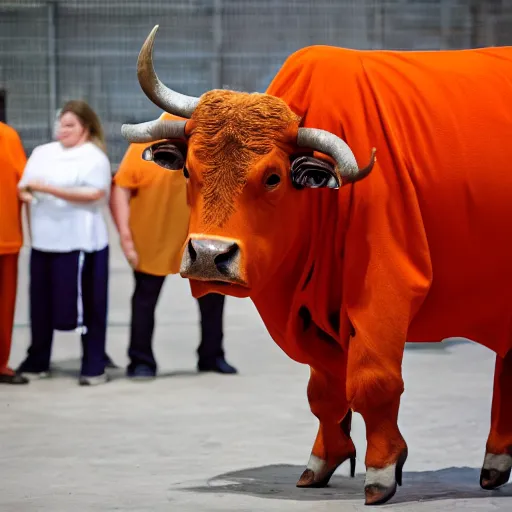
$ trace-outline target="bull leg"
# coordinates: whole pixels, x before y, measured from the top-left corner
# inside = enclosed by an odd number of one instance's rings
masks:
[[[307,467],[297,483],[297,487],[325,487],[336,469],[346,460],[350,459],[352,477],[355,472],[355,447],[350,437],[350,433],[352,414],[348,407],[345,389],[345,372],[343,372],[342,380],[330,378],[324,374],[312,368],[308,385],[308,399],[312,413],[318,418],[320,424]]]
[[[509,351],[505,358],[496,357],[490,432],[486,446],[486,452],[480,478],[480,484],[483,489],[491,490],[506,484],[510,478],[512,465],[512,351]]]
[[[349,349],[347,379],[347,394],[350,407],[361,414],[365,422],[366,428],[367,448],[366,457],[365,504],[372,505],[384,503],[391,499],[402,482],[402,468],[407,457],[407,445],[398,428],[398,415],[401,395],[403,391],[403,382],[401,372],[404,343],[392,345],[382,340],[382,343],[366,344],[363,336],[356,336],[351,340]]]

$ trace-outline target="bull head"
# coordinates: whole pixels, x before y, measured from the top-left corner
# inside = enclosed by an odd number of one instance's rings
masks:
[[[330,156],[335,161],[335,167],[317,159],[304,157],[291,168],[291,181],[299,188],[338,188],[343,184],[356,182],[366,177],[372,170],[375,160],[375,148],[373,148],[369,164],[360,170],[350,148],[343,140],[331,133],[321,129],[300,127],[297,131],[296,147],[320,152]],[[151,101],[165,111],[184,118],[190,118],[201,98],[184,95],[173,90],[164,85],[156,74],[153,63],[153,48],[158,25],[156,25],[145,41],[138,57],[137,70],[138,79],[142,89]],[[186,139],[186,121],[168,121],[156,120],[134,125],[122,125],[122,136],[131,143],[152,142],[163,139]]]
[[[313,188],[338,189],[344,184],[357,182],[369,174],[375,162],[375,149],[367,166],[360,170],[349,146],[336,135],[320,129],[299,127],[300,120],[281,99],[269,95],[238,93],[227,91],[211,91],[198,98],[183,95],[166,87],[155,73],[152,57],[157,25],[145,41],[138,58],[137,71],[139,82],[146,95],[158,106],[168,113],[186,120],[161,119],[134,125],[123,125],[122,134],[130,143],[153,143],[144,150],[142,157],[170,170],[181,168],[188,181],[187,195],[191,209],[190,233],[187,241],[180,271],[181,275],[191,279],[194,296],[202,295],[228,283],[230,295],[246,296],[253,283],[262,283],[292,244],[291,237],[296,236],[290,226],[301,226],[292,215],[298,198],[291,189]],[[262,207],[256,216],[247,203],[255,205],[260,197]],[[330,157],[330,161],[314,157],[315,151]],[[200,285],[209,287],[210,291],[197,291]],[[291,177],[291,185],[284,180]],[[251,266],[250,258],[257,263]],[[216,292],[224,293],[225,287]]]

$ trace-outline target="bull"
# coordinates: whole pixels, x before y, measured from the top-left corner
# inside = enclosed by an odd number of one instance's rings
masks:
[[[322,46],[307,47],[289,56],[264,94],[214,90],[195,98],[171,90],[160,81],[151,62],[156,26],[143,44],[138,61],[138,82],[154,104],[180,120],[160,119],[121,128],[129,142],[148,144],[141,157],[173,170],[177,152],[183,159],[191,217],[180,272],[189,281],[195,298],[211,292],[252,299],[272,338],[292,360],[309,365],[308,402],[320,424],[307,467],[296,484],[301,487],[323,487],[342,463],[350,460],[352,476],[355,469],[355,448],[350,436],[352,411],[362,414],[367,436],[365,504],[386,503],[400,486],[408,449],[397,423],[401,395],[404,390],[401,365],[406,342],[440,341],[458,335],[480,343],[497,354],[490,427],[480,479],[482,489],[497,489],[509,480],[512,464],[512,253],[511,221],[512,174],[507,148],[512,136],[512,48],[447,51],[362,51]]]

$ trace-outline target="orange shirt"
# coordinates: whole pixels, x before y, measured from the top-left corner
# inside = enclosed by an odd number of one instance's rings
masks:
[[[173,171],[167,170],[152,162],[144,161],[141,156],[144,149],[155,143],[131,144],[124,157],[114,178],[115,185],[132,190],[129,225],[139,260],[137,270],[154,275],[165,275],[178,273],[184,244],[188,233],[189,215],[186,194],[186,181],[181,170]],[[160,118],[174,120],[180,119],[165,113]]]
[[[26,156],[20,139],[16,131],[4,123],[0,122],[0,254],[10,254],[19,252],[23,242],[21,214],[21,203],[18,198],[18,194],[17,185],[22,175],[26,162]]]

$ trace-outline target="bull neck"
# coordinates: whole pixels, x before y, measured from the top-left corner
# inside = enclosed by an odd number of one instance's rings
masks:
[[[311,200],[303,202],[301,215],[303,228],[294,246],[300,249],[287,255],[266,286],[258,295],[251,297],[274,341],[294,360],[304,363],[308,362],[309,357],[306,346],[294,333],[301,322],[301,312],[307,310],[315,324],[333,337],[338,335],[337,326],[333,326],[329,323],[333,313],[339,312],[341,307],[343,263],[343,249],[347,218],[351,206],[345,201],[350,201],[350,191],[344,189],[342,198],[332,191],[317,197],[312,196],[319,191],[303,191],[312,195]]]

